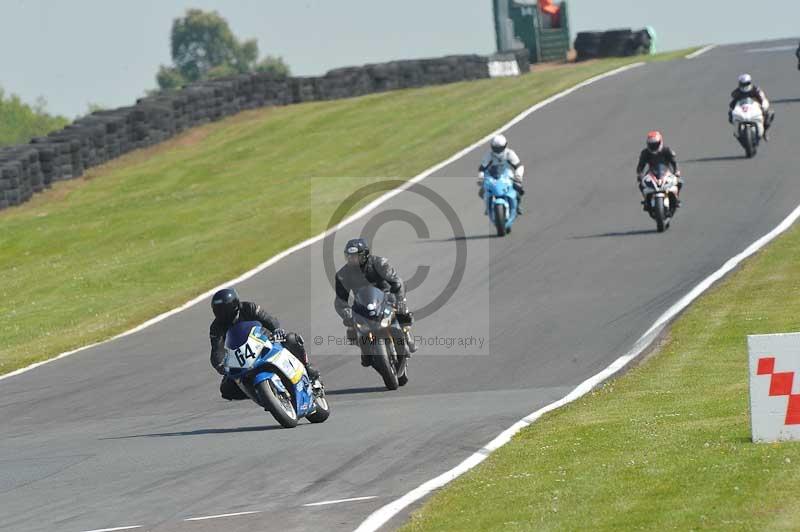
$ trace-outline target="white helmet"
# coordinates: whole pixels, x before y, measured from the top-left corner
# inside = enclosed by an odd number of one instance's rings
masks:
[[[748,92],[752,91],[753,87],[753,83],[752,76],[746,73],[739,76],[738,80],[739,86],[739,90],[743,92]]]
[[[492,151],[496,154],[500,154],[504,152],[507,148],[508,144],[506,137],[503,135],[496,135],[491,140],[490,144]]]

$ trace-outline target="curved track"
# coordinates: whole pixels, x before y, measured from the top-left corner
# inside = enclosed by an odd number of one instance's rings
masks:
[[[407,224],[392,221],[379,229],[376,252],[390,256],[407,277],[420,265],[432,265],[423,284],[409,295],[415,307],[426,303],[448,283],[459,244],[467,246],[465,275],[447,304],[415,327],[418,335],[484,338],[483,347],[427,346],[414,358],[410,384],[396,393],[383,392],[377,374],[361,368],[354,350],[333,345],[312,346],[312,355],[323,372],[334,412],[326,424],[281,431],[272,418],[248,402],[229,403],[217,398],[217,377],[207,364],[208,305],[197,305],[140,332],[3,381],[0,385],[0,509],[0,530],[83,530],[139,525],[145,530],[352,530],[373,510],[460,462],[522,416],[558,398],[628,350],[661,313],[707,275],[783,219],[798,203],[800,184],[796,168],[800,91],[792,52],[743,52],[768,46],[753,44],[718,48],[695,60],[647,65],[594,84],[540,110],[507,132],[529,169],[527,212],[507,239],[488,238],[492,230],[475,195],[472,177],[455,180],[447,176],[473,176],[481,153],[475,151],[422,182],[452,205],[468,236],[457,240],[439,210],[424,197],[406,192],[384,204],[373,215],[404,208],[427,222],[431,236],[418,237]],[[341,335],[317,245],[290,256],[239,286],[242,295],[271,306],[287,327],[302,331],[313,345],[313,336]],[[661,128],[681,158],[687,182],[686,203],[669,232],[655,235],[654,224],[640,211],[632,169],[646,130]],[[769,90],[778,111],[773,137],[754,160],[744,160],[726,121],[726,99],[738,72],[748,70]],[[370,216],[344,229],[335,244],[337,264],[343,238],[359,232]],[[183,519],[247,511],[266,512],[198,521]],[[310,507],[305,504],[359,497],[375,498]]]

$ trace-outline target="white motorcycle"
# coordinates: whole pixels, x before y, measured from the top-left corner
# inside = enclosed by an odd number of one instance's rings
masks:
[[[671,221],[674,216],[678,203],[679,183],[678,178],[667,166],[662,164],[650,170],[648,174],[642,178],[643,191],[650,216],[656,221],[658,233],[662,232],[669,227]]]
[[[747,158],[751,158],[756,155],[759,144],[764,135],[764,115],[762,107],[758,102],[750,98],[746,98],[738,102],[732,112],[732,122],[735,128],[734,135],[743,147],[745,151]]]

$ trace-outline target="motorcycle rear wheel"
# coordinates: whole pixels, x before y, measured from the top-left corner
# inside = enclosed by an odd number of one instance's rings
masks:
[[[321,423],[328,419],[330,415],[330,407],[324,395],[324,390],[321,396],[318,396],[315,400],[316,409],[313,413],[306,416],[306,419],[311,423]]]

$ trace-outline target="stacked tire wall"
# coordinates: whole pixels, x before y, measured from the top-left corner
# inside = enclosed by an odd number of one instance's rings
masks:
[[[0,209],[23,203],[57,181],[81,177],[86,170],[134,150],[158,144],[189,128],[225,118],[243,110],[305,102],[341,99],[388,91],[488,78],[490,57],[474,55],[461,55],[430,59],[398,61],[332,70],[320,77],[277,77],[267,74],[253,74],[194,83],[178,91],[161,93],[140,99],[132,106],[96,112],[81,118],[59,131],[31,140],[29,144],[0,148]],[[527,53],[517,53],[521,72],[528,72]]]
[[[620,29],[601,32],[581,32],[577,34],[574,45],[578,61],[607,57],[623,57],[649,53],[651,42],[650,34],[646,30],[634,31],[630,29]]]

